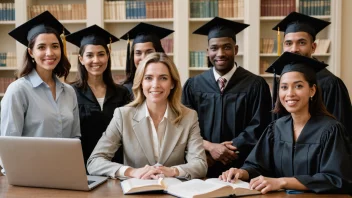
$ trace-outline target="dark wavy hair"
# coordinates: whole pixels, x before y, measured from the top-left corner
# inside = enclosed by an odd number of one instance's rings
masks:
[[[136,71],[136,67],[134,63],[134,47],[136,43],[133,41],[130,58],[129,61],[130,69],[129,73],[126,69],[126,80],[122,84],[133,83],[134,78]],[[152,43],[155,50],[155,52],[160,52],[165,53],[165,52],[161,44],[161,43],[160,39],[154,38],[153,37],[150,41],[146,41],[146,42],[150,42]],[[142,42],[137,42],[140,43]]]
[[[78,58],[78,66],[77,71],[78,69],[76,76],[76,80],[70,84],[73,84],[79,88],[86,90],[88,86],[88,73],[84,65],[82,65]],[[105,45],[100,45],[103,46],[108,56],[108,60],[107,67],[103,73],[103,80],[106,86],[109,87],[116,87],[116,83],[115,85],[112,75],[111,66],[111,58],[109,50],[107,46]],[[87,45],[91,45],[89,44],[80,47],[79,54],[82,58],[85,51]]]
[[[316,75],[305,73],[300,72],[308,83],[311,88],[315,85],[316,85],[316,92],[312,99],[309,99],[309,112],[311,116],[324,115],[329,116],[335,119],[335,117],[327,111],[322,99],[321,88],[318,86],[317,81]],[[279,94],[277,94],[276,100],[275,107],[273,110],[274,113],[277,113],[281,115],[288,115],[289,113],[284,107],[281,103],[279,96]],[[279,87],[281,86],[277,86],[277,93],[279,93]],[[279,81],[280,83],[281,79],[280,77]]]
[[[54,74],[59,77],[64,77],[64,79],[66,79],[69,73],[69,71],[71,67],[71,65],[64,53],[63,43],[57,31],[54,29],[50,27],[45,27],[45,33],[49,34],[51,33],[55,35],[59,42],[61,55],[61,58],[59,62],[53,71],[53,75]],[[29,53],[27,49],[24,56],[24,63],[22,68],[18,74],[18,77],[22,77],[27,75],[34,69],[36,69],[36,63],[32,62],[32,58]],[[34,45],[38,36],[38,35],[43,34],[43,32],[36,34],[30,39],[28,46],[29,49],[33,50]]]

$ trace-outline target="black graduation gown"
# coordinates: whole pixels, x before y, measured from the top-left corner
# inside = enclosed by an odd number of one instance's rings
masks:
[[[312,116],[304,127],[296,142],[294,142],[293,133],[293,120],[290,114],[281,118],[271,123],[267,128],[255,147],[246,160],[242,168],[248,171],[250,179],[261,175],[274,178],[285,177],[294,177],[309,189],[314,192],[319,193],[348,193],[348,190],[352,190],[352,153],[351,143],[347,133],[341,123],[331,117],[325,116]]]
[[[134,96],[132,90],[133,83],[129,82],[131,83],[124,83],[123,86],[127,88],[129,92],[131,100],[135,99],[134,98]]]
[[[116,85],[116,87],[107,87],[106,93],[103,106],[103,111],[101,111],[101,108],[96,98],[88,85],[87,90],[80,89],[73,85],[76,92],[78,102],[79,110],[81,133],[81,141],[84,159],[85,165],[102,134],[105,131],[113,116],[114,110],[118,107],[123,106],[130,102],[129,94],[128,90],[124,87],[120,85]],[[123,163],[123,151],[121,146],[120,149],[115,153],[115,157],[111,160],[114,162]]]
[[[206,140],[215,143],[220,143],[226,141],[232,141],[234,146],[238,147],[239,153],[239,158],[229,165],[225,166],[220,162],[216,162],[214,166],[208,168],[208,177],[218,177],[224,171],[231,167],[240,167],[254,146],[264,130],[270,122],[271,99],[269,87],[265,80],[261,77],[255,75],[241,67],[237,67],[235,72],[229,81],[222,95],[213,73],[213,68],[201,74],[187,80],[183,89],[182,101],[184,105],[197,111],[199,119],[199,123],[202,137]]]
[[[321,88],[323,101],[328,111],[335,116],[335,118],[345,126],[348,132],[352,135],[352,109],[351,102],[348,91],[345,85],[341,79],[337,77],[328,70],[324,69],[317,73],[317,78],[318,84]]]

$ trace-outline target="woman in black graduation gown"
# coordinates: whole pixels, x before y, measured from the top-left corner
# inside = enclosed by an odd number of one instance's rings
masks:
[[[352,183],[352,172],[351,145],[350,138],[342,124],[335,120],[332,115],[328,113],[322,101],[320,90],[317,86],[316,74],[314,74],[328,65],[310,58],[286,52],[266,71],[281,75],[278,88],[278,95],[274,112],[277,113],[289,113],[289,115],[283,117],[271,123],[267,128],[257,144],[248,157],[241,169],[232,168],[218,177],[225,181],[230,181],[234,179],[250,180],[250,187],[254,189],[259,190],[263,193],[280,189],[307,190],[317,193],[351,193]]]
[[[119,39],[96,25],[94,25],[71,34],[66,38],[68,42],[80,47],[79,54],[77,80],[72,84],[76,92],[78,101],[80,121],[81,131],[81,140],[85,164],[96,145],[102,134],[106,129],[112,118],[115,108],[123,106],[130,102],[129,92],[125,87],[115,84],[112,77],[110,50],[107,45],[117,41]],[[115,155],[112,161],[122,163],[123,161],[122,147]]]
[[[126,62],[126,79],[123,84],[129,91],[133,100],[132,87],[136,69],[140,61],[141,61],[149,54],[155,52],[161,52],[166,53],[162,47],[160,40],[174,32],[168,29],[141,22],[121,37],[124,40],[128,40]],[[130,39],[133,39],[132,48],[130,50]]]

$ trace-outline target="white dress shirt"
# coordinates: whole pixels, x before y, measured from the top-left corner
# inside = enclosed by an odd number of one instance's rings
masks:
[[[234,66],[229,72],[222,76],[219,75],[216,71],[215,67],[213,67],[213,71],[216,83],[217,82],[219,81],[217,80],[221,77],[226,79],[226,81],[224,89],[225,89],[229,81],[235,72],[237,68],[237,67],[235,64]],[[219,86],[219,88],[221,88],[219,84],[218,84]]]

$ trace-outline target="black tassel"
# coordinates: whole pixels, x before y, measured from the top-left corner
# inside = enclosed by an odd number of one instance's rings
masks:
[[[128,38],[126,57],[126,74],[129,75],[130,75],[131,71],[130,64],[130,41]],[[127,78],[129,77],[128,75]]]
[[[273,91],[272,98],[273,96],[272,101],[272,109],[276,108],[275,107],[275,105],[277,97],[277,80],[276,76],[275,69],[274,70],[273,86],[273,88],[272,93]],[[272,120],[276,120],[278,117],[278,115],[274,113],[272,113]]]

